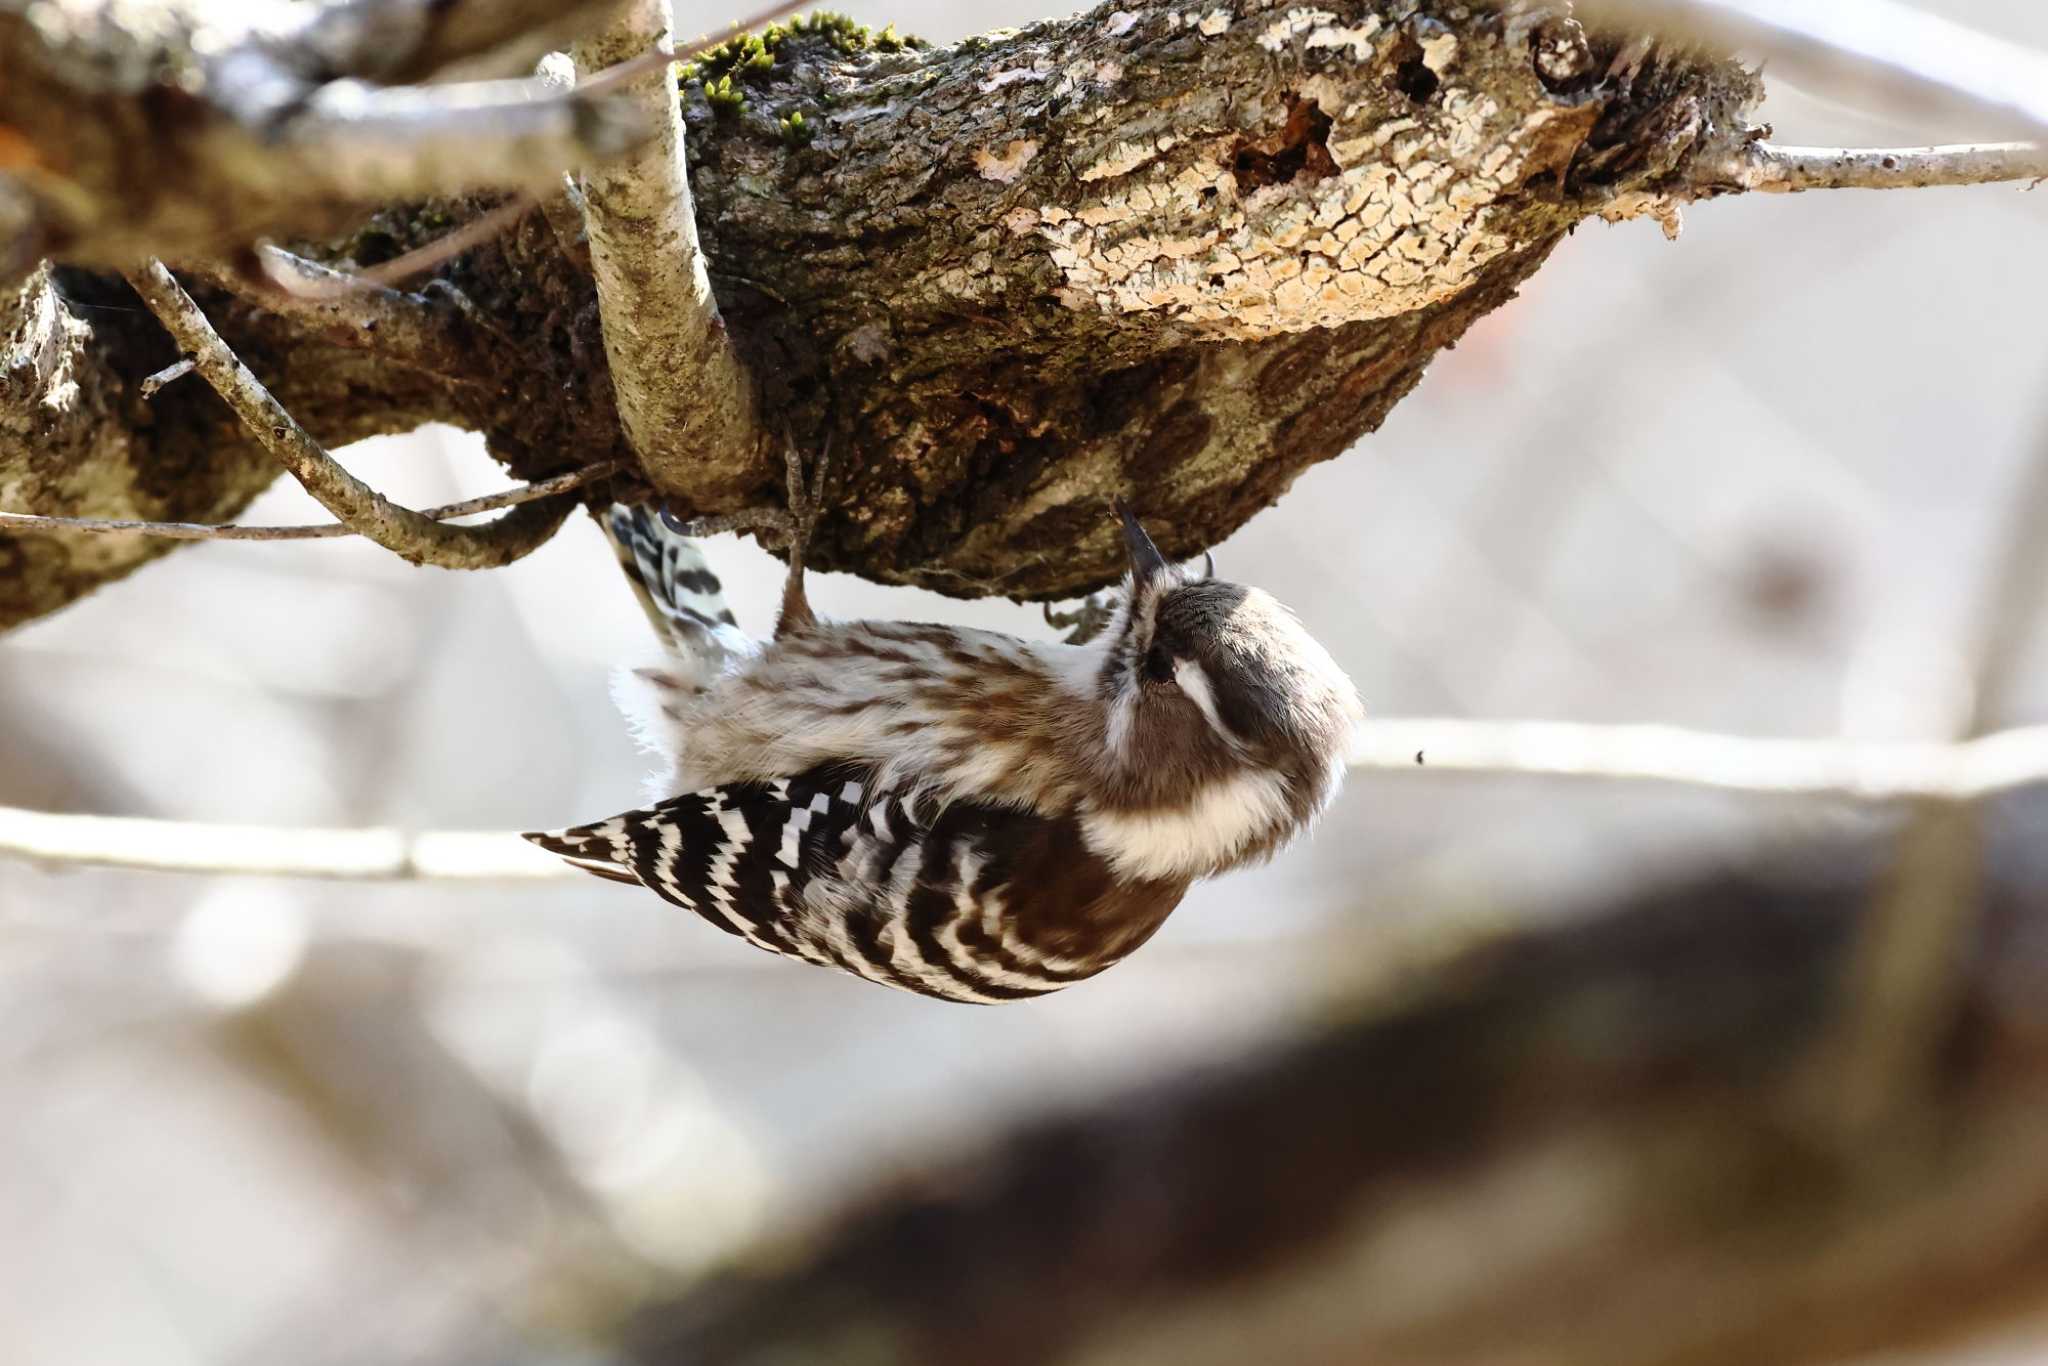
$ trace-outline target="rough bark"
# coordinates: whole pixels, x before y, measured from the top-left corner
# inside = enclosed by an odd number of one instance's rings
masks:
[[[1741,144],[1757,85],[1731,62],[1656,57],[1624,76],[1605,76],[1613,49],[1546,8],[1359,0],[1306,11],[1241,0],[1196,15],[1161,6],[1112,7],[943,49],[845,51],[821,31],[788,37],[768,62],[730,73],[744,106],[687,88],[688,145],[704,247],[729,327],[762,388],[764,410],[810,441],[832,434],[838,475],[813,563],[965,595],[1058,596],[1097,586],[1118,569],[1103,496],[1126,491],[1171,553],[1195,553],[1276,499],[1299,473],[1377,427],[1439,351],[1508,297],[1575,223],[1596,212],[1648,212],[1688,159]],[[380,366],[374,341],[267,308],[262,287],[214,298],[215,322],[267,383],[325,444],[436,420],[476,429],[521,476],[627,452],[613,403],[589,275],[534,213],[515,231],[440,268],[476,342],[433,368]],[[204,428],[212,465],[243,472],[204,506],[154,504],[174,483],[157,430],[136,404],[134,381],[165,357],[154,333],[59,308],[87,348],[62,394],[13,347],[17,408],[57,405],[102,448],[89,502],[15,444],[0,445],[0,482],[10,506],[52,513],[224,515],[262,479],[258,457],[203,395],[180,394],[175,415]],[[7,588],[0,626],[28,619],[137,564],[154,548],[49,542],[31,552],[40,566]],[[478,204],[387,210],[349,238],[309,252],[365,266],[432,238]],[[776,495],[776,469],[764,452],[755,479],[726,479],[703,514]],[[149,232],[147,204],[138,222],[94,240],[119,246]],[[313,204],[302,230],[329,231],[325,206]],[[93,431],[112,412],[126,431]]]
[[[2048,799],[2037,789],[1989,807],[1989,878],[1974,937],[1951,968],[1957,1006],[1915,1053],[1925,1064],[1891,1108],[1872,1116],[1838,1109],[1846,1026],[1896,1027],[1882,1002],[1845,997],[1885,865],[1875,848],[1819,850],[1626,901],[1569,924],[1509,935],[1423,975],[1400,1002],[1362,1010],[1242,1064],[1144,1087],[884,1192],[809,1247],[778,1246],[761,1265],[644,1312],[630,1338],[635,1361],[713,1366],[810,1361],[886,1366],[971,1361],[987,1366],[1402,1362],[1406,1366],[1664,1366],[1832,1360],[1886,1348],[1937,1347],[2048,1303],[2048,1022],[2039,985],[2048,969]]]
[[[229,519],[276,478],[279,469],[205,385],[186,378],[145,401],[139,392],[142,379],[178,359],[176,348],[122,281],[61,268],[44,268],[0,307],[0,505],[78,515],[211,522]],[[246,327],[230,332],[250,364],[271,378],[273,391],[304,425],[332,444],[434,421],[447,410],[445,380],[391,365],[373,353],[298,330],[282,339],[291,361],[281,365],[260,334]],[[141,537],[0,535],[0,628],[46,615],[179,543]],[[234,316],[227,296],[214,289],[198,295],[221,315]]]

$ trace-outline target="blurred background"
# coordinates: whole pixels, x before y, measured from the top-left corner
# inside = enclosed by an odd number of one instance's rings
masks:
[[[947,1008],[761,954],[645,896],[589,879],[515,888],[232,880],[0,866],[0,1349],[12,1365],[578,1359],[576,1328],[652,1277],[684,1275],[1007,1121],[1191,1059],[1219,1058],[1500,925],[1565,914],[1617,885],[1869,818],[1844,805],[1421,772],[1355,780],[1316,838],[1267,869],[1198,888],[1147,949],[1105,976],[1027,1007]],[[1757,735],[1945,739],[1971,707],[1972,656],[2027,476],[2048,454],[2048,195],[1996,188],[1744,198],[1692,209],[1676,246],[1650,222],[1582,228],[1512,304],[1480,325],[1358,451],[1318,469],[1216,552],[1222,573],[1267,587],[1306,618],[1382,715],[1654,721]],[[414,570],[364,542],[200,545],[0,642],[0,805],[281,825],[520,829],[598,817],[635,803],[644,768],[607,698],[607,671],[642,649],[646,629],[594,524],[585,519],[512,569],[477,576]],[[423,507],[503,485],[471,436],[432,429],[348,450],[348,465],[395,499]],[[925,618],[1049,635],[1035,607],[949,600],[822,575],[812,596],[826,614]],[[1896,146],[1974,134],[1835,107],[1777,86],[1763,114],[1786,143]],[[911,2],[852,10],[941,42],[1050,10]],[[781,567],[751,544],[719,539],[713,555],[743,623],[768,622]],[[1928,8],[2048,50],[2048,12],[2032,0],[1958,0]],[[1998,724],[2048,720],[2048,622],[2027,648]],[[323,521],[319,508],[284,480],[244,520]],[[1985,1345],[1982,1362],[2048,1358],[2047,1337]],[[679,28],[717,28],[734,15],[695,4]]]

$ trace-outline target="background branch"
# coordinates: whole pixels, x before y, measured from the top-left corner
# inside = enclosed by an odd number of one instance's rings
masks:
[[[1373,1009],[1348,1003],[1243,1061],[1145,1081],[861,1196],[806,1242],[782,1233],[772,1255],[644,1308],[624,1334],[632,1360],[669,1366],[754,1366],[800,1358],[902,1366],[970,1360],[989,1366],[1090,1362],[1216,1366],[1257,1360],[1401,1362],[1406,1366],[1704,1366],[1841,1361],[1873,1352],[1952,1348],[2039,1305],[2048,1273],[2048,1055],[2033,983],[2047,970],[2048,842],[2039,792],[1995,804],[2006,838],[1987,882],[1987,914],[1957,977],[1960,1008],[1930,1040],[1946,1066],[1918,1121],[1941,1142],[1917,1147],[1878,1132],[1846,1146],[1811,1125],[1804,1103],[1807,1067],[1828,1055],[1831,1007],[1869,898],[1871,850],[1801,847],[1796,859],[1750,862],[1708,879],[1636,891],[1465,951],[1400,965]]]
[[[0,207],[12,204],[13,223],[0,214],[0,285],[15,284],[44,256],[124,269],[143,259],[231,251],[261,236],[317,236],[340,230],[391,197],[544,185],[570,166],[622,151],[642,134],[627,107],[611,99],[517,83],[460,83],[386,90],[372,83],[418,78],[536,31],[559,36],[563,24],[601,19],[614,0],[579,0],[547,14],[525,0],[382,0],[369,4],[308,4],[283,14],[198,0],[163,0],[146,17],[110,0],[92,0],[62,9],[0,10],[0,118],[14,151],[0,166]],[[167,98],[180,111],[177,119],[160,116]]]
[[[1409,775],[1422,782],[1430,772],[1526,778],[1660,783],[1702,789],[1869,803],[1983,799],[2048,783],[2048,726],[2011,729],[1957,744],[1913,744],[1755,738],[1653,726],[1612,726],[1541,721],[1494,722],[1431,718],[1370,721],[1351,763],[1352,772]],[[553,867],[534,862],[532,848],[512,833],[281,830],[0,809],[0,853],[52,867],[71,864],[221,874],[301,875],[311,877],[523,879],[539,876],[585,876],[553,859]],[[460,863],[389,853],[392,849],[458,847],[465,851]],[[352,851],[364,846],[383,851],[369,860]],[[302,866],[294,850],[316,851]]]
[[[378,829],[288,829],[95,816],[60,815],[0,807],[0,852],[41,867],[90,866],[185,873],[356,880],[469,880],[512,881],[560,876],[562,863],[508,832],[406,832]]]

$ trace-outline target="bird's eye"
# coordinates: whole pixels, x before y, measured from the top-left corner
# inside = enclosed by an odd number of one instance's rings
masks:
[[[1175,670],[1173,658],[1164,646],[1156,644],[1148,651],[1143,663],[1143,670],[1148,680],[1157,683],[1165,683],[1172,680]]]

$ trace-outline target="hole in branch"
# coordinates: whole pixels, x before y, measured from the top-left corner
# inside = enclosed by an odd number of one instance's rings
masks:
[[[1426,104],[1437,92],[1442,83],[1436,72],[1428,66],[1418,51],[1417,55],[1400,63],[1393,74],[1392,83],[1398,91],[1417,104]]]
[[[1263,186],[1288,183],[1304,173],[1312,182],[1335,174],[1339,169],[1326,144],[1334,121],[1315,102],[1290,95],[1287,99],[1289,113],[1285,125],[1276,136],[1258,141],[1242,140],[1233,155],[1232,170],[1240,193],[1247,193]]]

